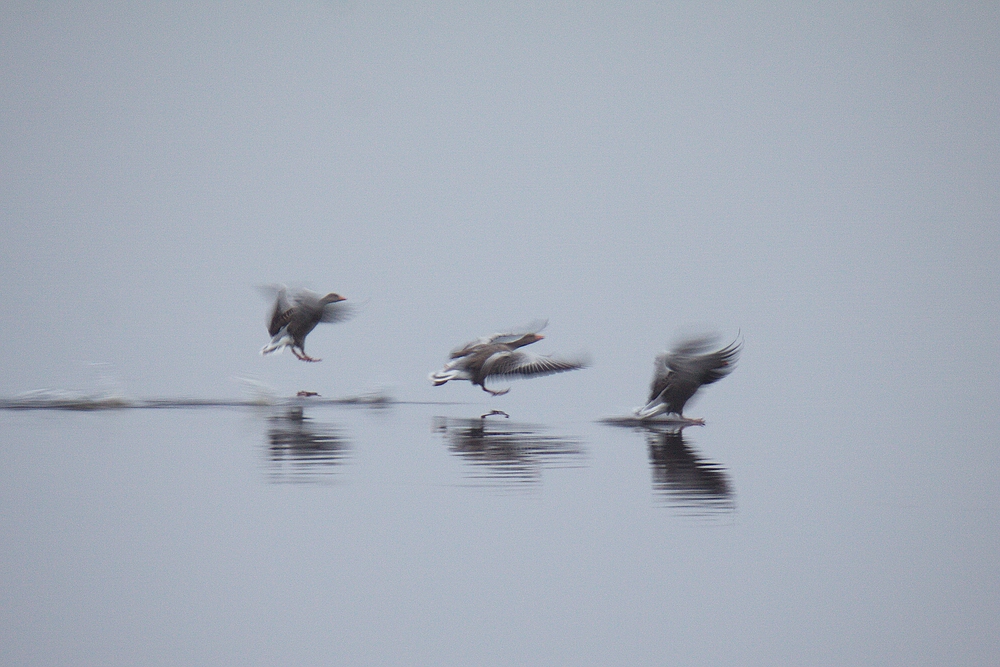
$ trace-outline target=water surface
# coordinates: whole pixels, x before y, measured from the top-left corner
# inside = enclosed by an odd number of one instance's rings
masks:
[[[683,430],[614,427],[590,421],[483,418],[476,404],[304,405],[104,410],[0,412],[2,532],[2,645],[11,664],[612,664],[624,658],[635,664],[838,664],[874,661],[887,664],[981,664],[996,651],[995,499],[978,500],[936,470],[901,458],[864,456],[846,439],[843,451],[804,469],[795,459],[756,446],[779,432],[753,434],[727,421]],[[918,429],[908,434],[915,447],[930,436]],[[969,485],[985,477],[969,468]]]

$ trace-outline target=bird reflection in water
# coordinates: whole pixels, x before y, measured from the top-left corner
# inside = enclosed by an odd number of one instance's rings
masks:
[[[578,441],[570,438],[548,435],[542,432],[541,427],[483,418],[473,419],[457,419],[434,417],[432,430],[443,435],[450,451],[473,465],[470,478],[503,486],[513,487],[540,483],[542,468],[562,468],[583,466],[583,452]]]
[[[684,514],[701,515],[712,515],[732,512],[735,508],[733,493],[725,468],[720,464],[703,459],[686,440],[683,434],[683,427],[664,425],[649,424],[639,427],[646,435],[652,472],[653,491],[669,505],[681,510]]]
[[[269,417],[268,441],[268,454],[272,482],[299,482],[316,481],[324,475],[332,474],[336,466],[346,460],[351,445],[338,426],[318,423],[304,415],[302,406],[294,406],[281,413]]]

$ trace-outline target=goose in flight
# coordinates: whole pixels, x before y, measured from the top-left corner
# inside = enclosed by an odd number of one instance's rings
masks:
[[[270,342],[261,349],[262,356],[288,347],[298,359],[309,362],[317,362],[321,360],[307,356],[304,350],[305,337],[321,322],[331,323],[344,321],[352,315],[349,307],[342,303],[346,298],[335,293],[329,293],[324,296],[306,289],[290,291],[284,286],[261,289],[273,294],[275,300],[268,326],[268,332],[271,337]]]
[[[439,371],[430,374],[429,379],[437,387],[451,380],[467,380],[494,396],[506,394],[510,388],[495,391],[484,386],[488,377],[505,377],[509,378],[542,376],[587,367],[587,359],[580,358],[567,360],[533,354],[519,349],[544,338],[539,332],[545,326],[546,322],[535,322],[524,330],[511,333],[499,333],[482,337],[450,352],[450,361]]]
[[[644,407],[635,409],[636,418],[648,419],[664,413],[676,414],[680,419],[696,424],[704,424],[703,419],[685,419],[682,411],[688,400],[703,386],[720,380],[733,370],[742,345],[738,340],[718,350],[711,351],[716,338],[712,336],[702,336],[683,340],[670,351],[656,357],[653,377],[648,402]]]

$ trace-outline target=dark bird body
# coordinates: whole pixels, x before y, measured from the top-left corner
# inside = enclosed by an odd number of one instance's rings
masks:
[[[261,355],[288,347],[298,359],[311,362],[321,361],[306,355],[304,348],[305,338],[320,322],[342,322],[350,317],[350,312],[345,305],[341,304],[346,298],[334,293],[329,293],[323,296],[308,290],[296,290],[290,296],[286,287],[275,288],[275,300],[268,326],[268,332],[272,339],[261,351]]]
[[[544,322],[536,326],[534,330],[520,333],[493,334],[469,343],[451,352],[449,361],[441,371],[430,374],[429,378],[436,387],[452,380],[466,380],[495,396],[507,393],[509,389],[494,391],[484,386],[489,377],[534,377],[583,368],[588,364],[584,359],[566,360],[532,354],[518,349],[544,338],[537,332],[544,326]]]
[[[716,382],[732,372],[742,345],[737,340],[725,347],[711,352],[714,337],[700,337],[685,340],[669,352],[660,355],[655,359],[654,375],[647,404],[634,412],[639,419],[648,419],[664,413],[677,415],[684,421],[683,407],[702,386]],[[704,423],[696,419],[692,423]]]

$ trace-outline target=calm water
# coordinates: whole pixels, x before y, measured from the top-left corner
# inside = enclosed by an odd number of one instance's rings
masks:
[[[925,425],[895,436],[876,424],[799,431],[811,453],[787,446],[788,429],[749,427],[728,415],[682,432],[614,427],[587,420],[479,419],[480,405],[399,404],[381,408],[307,405],[304,409],[231,407],[88,412],[10,411],[0,413],[0,500],[2,504],[0,642],[7,665],[477,664],[888,665],[993,664],[998,655],[997,512],[992,476]],[[864,452],[865,432],[909,448]],[[956,427],[953,438],[975,436]]]

